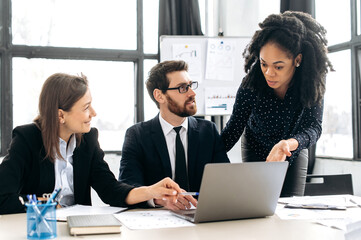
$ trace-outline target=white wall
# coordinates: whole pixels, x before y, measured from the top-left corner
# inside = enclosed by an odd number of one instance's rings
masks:
[[[214,0],[213,6],[214,8],[212,19],[214,21],[208,23],[213,25],[213,27],[209,26],[206,28],[210,30],[207,34],[212,35],[217,35],[214,33],[218,33],[218,29],[222,28],[225,36],[252,36],[258,28],[258,23],[264,20],[269,14],[274,13],[280,13],[280,0],[251,0],[253,1],[245,0]]]

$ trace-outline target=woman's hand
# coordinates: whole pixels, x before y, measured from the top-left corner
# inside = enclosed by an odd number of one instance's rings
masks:
[[[178,184],[168,177],[150,186],[145,187],[141,187],[135,188],[131,190],[126,198],[126,203],[130,205],[138,203],[152,199],[161,199],[165,201],[169,201],[175,203],[177,202],[177,197],[178,193],[182,192]]]
[[[168,177],[148,187],[147,188],[150,198],[146,200],[153,199],[160,199],[165,201],[169,201],[173,203],[177,203],[177,194],[181,192],[182,192],[182,190],[177,183],[176,183],[171,179]]]
[[[295,139],[292,138],[287,140],[282,140],[275,145],[274,146],[270,152],[267,158],[266,157],[266,162],[285,161],[286,157],[290,157],[292,155],[291,152],[298,148],[298,141]]]

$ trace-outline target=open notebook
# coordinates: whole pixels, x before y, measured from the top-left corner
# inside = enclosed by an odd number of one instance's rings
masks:
[[[198,199],[197,209],[173,211],[171,212],[176,215],[195,223],[213,221],[237,219],[263,217],[273,215],[281,192],[288,166],[288,162],[247,162],[245,163],[221,163],[207,164],[205,167]]]

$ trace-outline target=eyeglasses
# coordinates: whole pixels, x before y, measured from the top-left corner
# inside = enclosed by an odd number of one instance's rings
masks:
[[[190,87],[193,91],[194,90],[198,88],[198,83],[199,82],[196,81],[192,82],[188,84],[182,84],[181,86],[173,88],[168,88],[164,90],[178,90],[180,94],[181,93],[185,93],[188,92],[188,91]]]

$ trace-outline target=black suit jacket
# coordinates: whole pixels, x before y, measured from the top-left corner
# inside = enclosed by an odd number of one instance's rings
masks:
[[[34,194],[40,196],[44,193],[50,193],[54,190],[55,184],[55,175],[54,164],[47,159],[44,159],[45,155],[41,133],[38,127],[34,124],[29,124],[20,127],[16,127],[13,131],[12,141],[7,155],[0,166],[0,214],[23,212],[25,211],[19,200],[19,195]],[[126,184],[118,182],[106,163],[103,159],[104,153],[100,148],[98,141],[98,131],[93,127],[90,132],[83,135],[80,145],[74,150],[73,157],[74,196],[76,204],[91,205],[91,186],[97,192],[102,201],[113,206],[125,206],[125,199],[132,187]]]
[[[127,130],[122,152],[122,158],[120,164],[120,171],[118,180],[136,186],[147,186],[155,183],[166,177],[172,178],[171,166],[166,142],[159,120],[159,114],[156,117],[148,121],[136,124]],[[212,163],[229,162],[229,161],[217,130],[215,124],[207,120],[197,119],[193,117],[188,117],[188,174],[190,191],[199,191],[204,168],[207,163]]]

